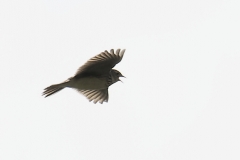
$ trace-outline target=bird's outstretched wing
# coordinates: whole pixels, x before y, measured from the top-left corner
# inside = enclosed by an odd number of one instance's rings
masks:
[[[124,48],[123,50],[117,49],[114,54],[114,50],[112,49],[111,48],[110,53],[107,51],[102,52],[89,60],[82,66],[78,69],[74,77],[77,78],[78,78],[90,75],[92,76],[107,75],[108,75],[110,70],[118,63],[122,60],[125,50]]]
[[[78,91],[86,97],[87,97],[87,98],[90,102],[92,101],[96,104],[98,102],[102,104],[104,102],[108,102],[108,88],[104,89],[98,90],[81,90],[77,89]]]

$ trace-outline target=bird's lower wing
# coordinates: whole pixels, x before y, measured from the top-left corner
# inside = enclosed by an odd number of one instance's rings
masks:
[[[78,89],[76,90],[82,94],[87,97],[87,98],[90,102],[92,101],[96,104],[98,102],[102,104],[104,102],[108,102],[108,88],[104,89],[98,90],[80,90]]]

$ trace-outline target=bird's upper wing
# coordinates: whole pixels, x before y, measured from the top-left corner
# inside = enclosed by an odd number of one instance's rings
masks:
[[[98,102],[102,104],[104,102],[108,102],[108,88],[104,89],[98,90],[81,90],[77,89],[80,93],[87,97],[87,98],[90,102],[92,101],[96,104]]]
[[[118,63],[122,60],[125,50],[124,48],[123,50],[117,49],[114,54],[114,50],[112,49],[111,48],[110,53],[107,51],[102,52],[89,60],[82,66],[79,68],[75,75],[75,77],[80,77],[90,75],[104,75],[109,74],[109,71]]]

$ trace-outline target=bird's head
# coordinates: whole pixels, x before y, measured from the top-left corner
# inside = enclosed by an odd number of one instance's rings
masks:
[[[126,77],[122,75],[118,70],[112,69],[111,72],[112,79],[113,83],[117,82],[118,81],[122,81],[118,78],[121,77]]]

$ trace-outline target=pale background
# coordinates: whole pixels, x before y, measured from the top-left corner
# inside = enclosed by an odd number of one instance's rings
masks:
[[[240,117],[240,46],[240,0],[234,0],[185,0],[143,1],[123,0],[119,1],[107,0],[98,1],[68,0],[1,0],[0,5],[0,65],[1,69],[0,92],[0,160],[138,160],[199,160],[240,159]],[[128,78],[111,86],[109,103],[97,104],[89,103],[85,97],[70,89],[65,89],[51,97],[43,98],[41,94],[44,88],[52,84],[61,82],[73,75],[78,67],[101,51],[113,49],[126,48],[124,59],[115,68]]]

